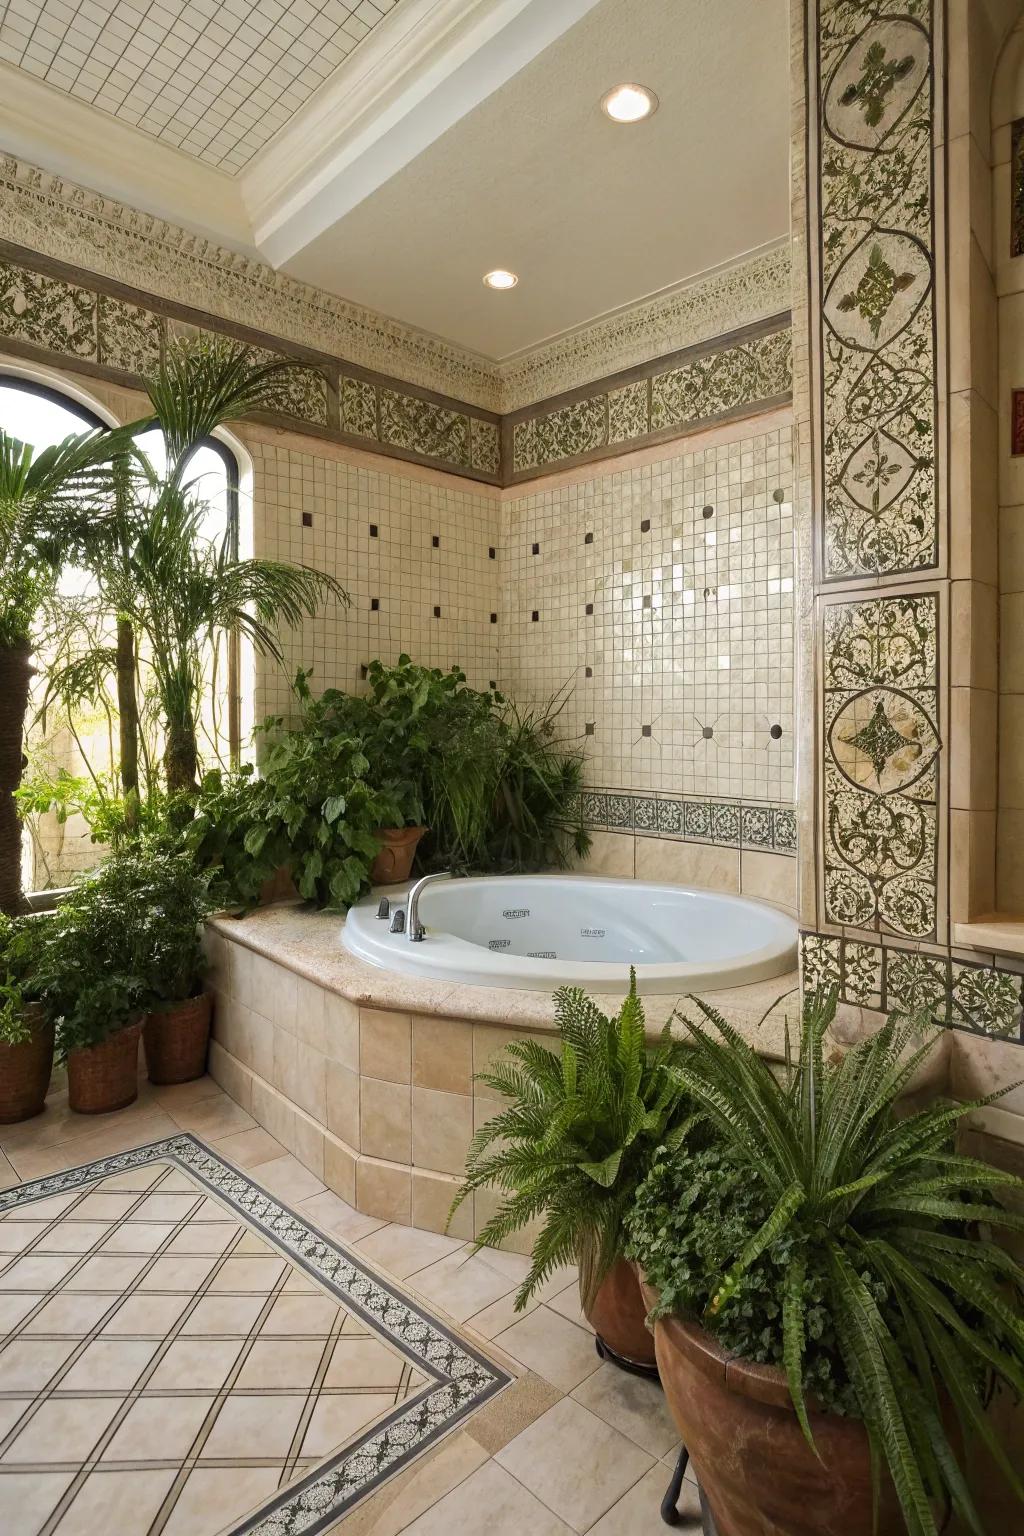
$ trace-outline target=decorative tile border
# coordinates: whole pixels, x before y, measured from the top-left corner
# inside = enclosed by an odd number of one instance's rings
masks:
[[[510,1384],[512,1377],[419,1305],[357,1262],[348,1250],[323,1234],[261,1188],[248,1174],[231,1166],[192,1135],[184,1134],[22,1184],[0,1193],[1,1212],[160,1160],[172,1161],[234,1209],[293,1263],[304,1270],[430,1378],[431,1386],[404,1401],[359,1438],[264,1504],[234,1529],[233,1536],[316,1536],[423,1450]]]
[[[929,1010],[940,1023],[1023,1045],[1022,1006],[1024,999],[1024,975],[978,962],[967,962],[951,956],[805,932],[801,940],[801,966],[805,988],[836,986],[841,1002],[883,1012]]]
[[[511,465],[506,471],[507,483],[516,483],[563,465],[593,460],[691,430],[697,426],[764,409],[789,400],[792,389],[791,337],[788,316],[777,317],[739,339],[724,340],[648,366],[642,379],[608,379],[591,392],[555,405],[548,401],[504,418],[510,438]]]
[[[790,806],[655,795],[597,788],[583,794],[583,819],[587,828],[675,840],[745,848],[796,856],[796,811]]]
[[[936,461],[937,386],[933,126],[935,117],[933,44],[935,0],[817,0],[819,236],[815,255],[821,294],[819,324],[822,437],[823,577],[827,579],[915,572],[938,565],[939,507]]]

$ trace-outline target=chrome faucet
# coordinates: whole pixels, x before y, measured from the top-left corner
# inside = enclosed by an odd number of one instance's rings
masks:
[[[453,878],[450,872],[446,871],[427,875],[420,878],[410,890],[408,897],[406,919],[407,935],[410,942],[422,942],[426,932],[418,917],[419,896],[424,887],[435,882]]]

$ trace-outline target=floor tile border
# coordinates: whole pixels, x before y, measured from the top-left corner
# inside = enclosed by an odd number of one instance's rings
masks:
[[[167,1158],[234,1209],[292,1263],[318,1280],[345,1306],[432,1378],[434,1384],[396,1407],[389,1416],[296,1483],[260,1507],[232,1530],[231,1536],[316,1536],[467,1416],[509,1386],[514,1378],[396,1287],[354,1259],[352,1253],[265,1191],[246,1171],[233,1167],[192,1133],[183,1133],[20,1184],[0,1194],[0,1213]]]

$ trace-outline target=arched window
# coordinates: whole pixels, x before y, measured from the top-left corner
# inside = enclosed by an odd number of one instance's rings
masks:
[[[25,784],[38,788],[38,808],[26,815],[29,836],[25,840],[25,884],[27,891],[65,885],[70,876],[94,866],[103,848],[92,842],[92,827],[77,806],[110,791],[115,760],[116,718],[111,690],[100,688],[72,710],[54,705],[44,710],[49,675],[56,671],[56,655],[44,648],[37,660],[38,671],[26,745],[28,764]],[[70,394],[17,372],[0,369],[0,429],[38,450],[89,429],[110,427],[114,420]],[[202,753],[207,765],[236,763],[240,754],[242,723],[239,644],[236,635],[224,635],[210,649],[201,721]],[[210,438],[195,450],[187,466],[187,483],[204,504],[201,536],[218,545],[225,540],[230,559],[239,557],[239,465],[227,445]],[[61,577],[60,592],[70,609],[76,598],[86,599],[95,588],[86,572],[68,568]],[[160,431],[151,428],[137,439],[157,475],[166,468]],[[152,729],[157,728],[152,706],[140,678],[140,703]],[[52,810],[46,811],[47,784],[59,786]]]

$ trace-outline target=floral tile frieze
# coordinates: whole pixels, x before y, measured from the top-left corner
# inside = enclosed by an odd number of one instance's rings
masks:
[[[98,349],[97,326],[97,295],[88,288],[60,279],[33,272],[5,261],[0,261],[0,337],[26,342],[67,357],[96,361]]]
[[[989,964],[958,960],[946,954],[929,953],[815,933],[804,933],[801,938],[801,965],[804,990],[835,988],[840,1002],[877,1011],[930,1014],[937,1023],[1024,1045],[1021,1004],[1024,999],[1024,975]]]
[[[934,68],[932,0],[818,0],[819,87],[818,132],[822,384],[824,504],[824,574],[826,578],[917,572],[937,565],[939,520],[936,457],[935,255],[936,243],[933,173]]]
[[[638,835],[774,852],[791,856],[796,854],[796,811],[790,806],[654,795],[620,790],[597,789],[584,793],[582,801],[583,820],[589,829],[633,833]]]
[[[933,939],[937,925],[938,831],[940,740],[938,722],[938,597],[935,592],[832,603],[824,611],[824,698],[823,777],[826,805],[823,874],[825,921],[839,925],[885,930],[907,938]]]

